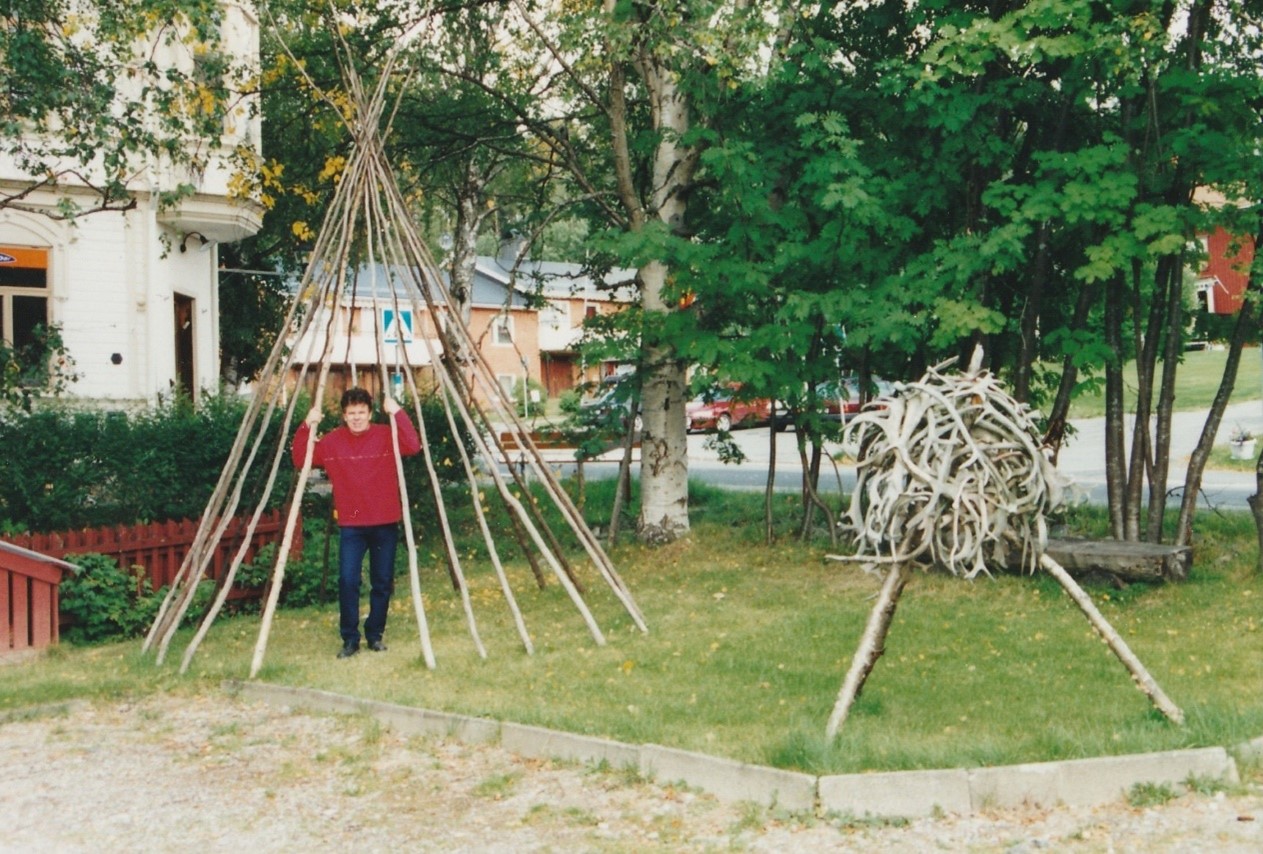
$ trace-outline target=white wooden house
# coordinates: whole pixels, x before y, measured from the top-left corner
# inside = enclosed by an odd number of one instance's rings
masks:
[[[35,325],[58,325],[79,379],[68,388],[71,396],[103,405],[129,405],[150,402],[181,389],[193,395],[219,386],[219,310],[217,294],[218,244],[252,236],[261,226],[262,208],[253,202],[229,197],[230,170],[224,158],[214,156],[202,174],[151,165],[138,171],[129,188],[138,203],[129,211],[92,213],[71,223],[13,208],[0,209],[0,333],[8,344],[29,342]],[[223,49],[258,68],[258,20],[250,2],[223,0]],[[227,123],[223,151],[240,144],[260,150],[260,123],[243,102]],[[37,192],[23,201],[29,208],[54,210],[60,197],[78,192],[74,186],[62,185],[54,192]],[[0,158],[0,184],[13,190],[32,183],[12,162]],[[160,207],[159,196],[183,184],[191,184],[196,191],[174,207]],[[157,53],[160,62],[183,63],[194,61],[173,46]]]

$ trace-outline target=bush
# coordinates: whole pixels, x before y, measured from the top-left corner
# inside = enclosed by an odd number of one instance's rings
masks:
[[[523,418],[528,418],[544,414],[548,398],[546,389],[538,382],[532,379],[526,382],[525,387],[522,380],[514,380],[511,403],[517,415]]]
[[[219,479],[244,416],[246,401],[225,395],[195,407],[185,398],[136,414],[52,408],[31,412],[0,412],[0,484],[0,532],[49,531],[200,517]],[[112,559],[94,555],[72,559],[81,569],[62,583],[61,610],[73,623],[66,632],[67,640],[83,643],[139,634],[152,623],[164,591],[151,591],[148,580],[120,571]],[[330,514],[328,497],[312,494],[303,499],[308,545],[303,557],[289,560],[281,598],[287,608],[336,600],[336,550],[331,556],[333,570],[325,569],[324,542]],[[469,435],[452,436],[440,400],[431,397],[421,403],[429,448],[441,481],[465,481],[456,441],[461,441],[472,456],[474,443]],[[415,506],[434,502],[422,455],[405,459],[405,474]],[[274,566],[275,547],[266,548],[238,570],[237,586],[265,584]],[[255,461],[240,507],[255,507],[269,464]],[[185,619],[198,620],[213,595],[214,581],[200,584]],[[282,416],[278,414],[268,430],[277,431],[263,444],[275,451]],[[274,489],[269,504],[277,507],[287,498],[284,487]],[[330,413],[325,430],[335,426],[335,416]]]
[[[303,607],[337,600],[338,573],[336,536],[329,542],[326,565],[326,542],[332,526],[330,501],[327,496],[307,496],[303,505],[304,552],[300,558],[291,557],[288,561],[280,599],[285,607]]]
[[[137,414],[50,408],[28,413],[11,410],[0,415],[0,446],[7,450],[0,458],[0,526],[10,530],[48,531],[199,517],[213,492],[243,419],[246,403],[235,397],[212,397],[196,408],[185,398]],[[253,506],[261,492],[266,467],[257,464],[244,493],[243,506]],[[273,507],[284,501],[284,495],[273,492]],[[271,429],[279,429],[279,415]]]
[[[577,415],[579,411],[583,395],[581,391],[577,389],[568,389],[560,393],[558,400],[559,408],[562,413],[573,415]]]
[[[97,554],[67,557],[77,570],[62,580],[59,590],[61,614],[72,621],[65,633],[66,639],[74,643],[95,643],[113,638],[137,636],[149,627],[163,598],[153,592],[143,567],[134,567],[131,575],[123,572],[112,558]]]
[[[457,442],[462,444],[467,455],[472,459],[476,451],[472,438],[465,430],[464,423],[457,418],[459,436],[452,435],[442,402],[437,396],[429,396],[422,400],[421,406],[429,452],[441,483],[457,483],[465,481],[465,474]],[[404,459],[405,476],[411,498],[415,499],[418,493],[431,491],[428,474],[425,469],[425,458],[423,453]],[[414,414],[410,405],[408,409],[411,418]]]

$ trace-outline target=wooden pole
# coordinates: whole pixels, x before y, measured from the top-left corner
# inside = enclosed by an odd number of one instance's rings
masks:
[[[909,578],[907,563],[897,562],[890,567],[861,639],[827,725],[826,736],[830,741],[834,738],[849,714],[850,708],[859,695],[870,673],[885,650],[884,645],[900,596]]]
[[[1154,706],[1173,723],[1182,726],[1184,722],[1184,715],[1181,709],[1172,702],[1119,635],[1103,616],[1086,593],[1060,564],[1045,554],[1040,559],[1040,566],[1050,573],[1062,586],[1087,617],[1094,628],[1129,671],[1138,688],[1149,697]]]

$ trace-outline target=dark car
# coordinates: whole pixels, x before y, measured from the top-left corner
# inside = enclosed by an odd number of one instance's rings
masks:
[[[821,413],[827,420],[843,422],[849,422],[859,412],[866,402],[874,402],[880,406],[880,398],[891,395],[895,389],[889,381],[874,377],[867,398],[862,393],[859,377],[849,374],[836,380],[819,384],[816,388],[816,393],[821,403]]]
[[[603,431],[620,432],[627,430],[630,418],[634,430],[640,431],[642,418],[637,410],[636,402],[630,388],[614,383],[604,383],[593,396],[582,401],[579,406],[579,421],[586,426]]]
[[[720,431],[726,432],[737,427],[759,426],[771,422],[774,408],[771,399],[765,398],[741,399],[739,388],[721,387],[689,401],[686,405],[687,432]]]

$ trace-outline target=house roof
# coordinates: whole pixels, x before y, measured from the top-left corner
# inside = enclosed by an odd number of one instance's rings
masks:
[[[563,262],[523,260],[514,272],[511,263],[494,256],[477,256],[471,305],[483,307],[529,308],[533,298],[541,295],[547,298],[578,298],[593,301],[631,303],[636,297],[635,270],[614,268],[598,278],[583,264]],[[357,299],[389,300],[393,289],[409,280],[418,278],[405,268],[394,265],[373,264],[360,266],[347,286],[346,303],[353,287]],[[449,271],[441,269],[440,274],[445,285],[450,283]],[[444,296],[436,291],[431,293],[436,303],[443,304]],[[290,280],[290,291],[297,291],[298,281]]]
[[[349,303],[354,289],[355,300],[386,301],[392,299],[392,290],[398,291],[403,299],[403,288],[407,283],[421,278],[407,268],[396,265],[371,264],[359,267],[348,281],[343,301]],[[472,306],[500,308],[507,304],[510,308],[526,308],[530,305],[527,295],[519,290],[510,293],[507,282],[476,268],[473,285]],[[432,288],[431,295],[436,304],[442,304],[446,301],[440,289]],[[450,279],[446,271],[440,271],[444,286],[449,284]],[[298,280],[290,280],[290,292],[297,291]]]
[[[585,265],[565,262],[521,260],[514,272],[512,261],[499,256],[478,256],[476,269],[478,273],[500,282],[507,287],[512,279],[516,292],[555,298],[571,297],[599,301],[628,303],[634,300],[636,292],[635,279],[636,271],[622,268],[613,268],[599,278],[595,277]]]

